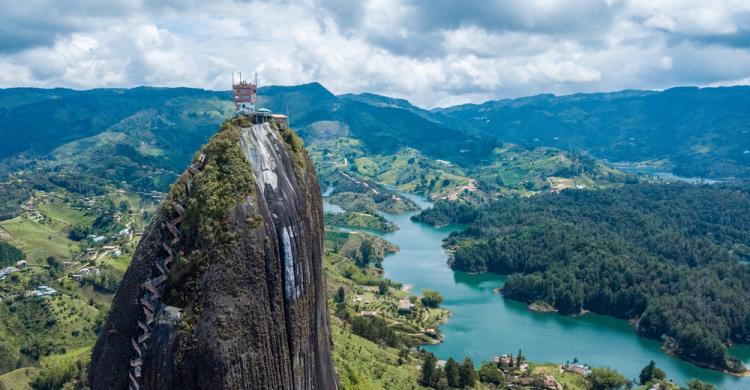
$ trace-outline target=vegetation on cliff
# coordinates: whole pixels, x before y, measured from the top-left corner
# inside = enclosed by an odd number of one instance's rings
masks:
[[[166,202],[162,203],[166,213],[172,202],[178,199],[188,199],[185,220],[181,228],[185,236],[195,241],[185,243],[195,249],[188,255],[179,257],[170,276],[173,284],[181,286],[181,295],[174,297],[175,304],[181,306],[188,305],[194,301],[198,289],[196,278],[206,270],[209,262],[225,258],[236,248],[236,238],[229,220],[229,215],[236,206],[254,193],[252,168],[240,149],[240,131],[237,120],[225,122],[200,153],[204,153],[206,157],[205,166],[201,173],[193,177],[192,188],[189,198],[186,193],[187,172],[174,184]]]

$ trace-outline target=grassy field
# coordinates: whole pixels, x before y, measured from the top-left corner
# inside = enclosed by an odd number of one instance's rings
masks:
[[[333,350],[334,362],[342,389],[360,390],[394,389],[426,389],[418,384],[420,359],[407,355],[400,357],[398,349],[382,347],[370,341],[349,332],[341,322],[333,317],[332,322],[332,328],[334,345]]]
[[[13,239],[13,236],[6,230],[0,226],[0,240],[4,241],[8,241]]]
[[[71,207],[70,203],[61,195],[53,196],[41,196],[33,200],[36,209],[36,213],[27,212],[18,217],[0,222],[0,226],[7,234],[2,234],[7,239],[9,234],[12,238],[8,241],[24,252],[28,258],[39,264],[44,264],[45,259],[50,256],[56,257],[60,260],[69,260],[80,251],[79,244],[67,238],[71,227],[77,224],[91,224],[95,218]]]
[[[95,218],[87,215],[80,211],[72,208],[60,198],[54,197],[45,202],[38,204],[37,209],[48,218],[51,219],[54,226],[61,225],[65,225],[62,227],[69,227],[78,224],[83,224],[92,223]]]
[[[28,258],[38,263],[42,263],[48,256],[53,256],[59,259],[71,259],[74,255],[80,251],[78,244],[67,238],[67,229],[56,223],[49,223],[37,222],[30,220],[25,217],[17,217],[12,219],[0,222],[0,225],[12,235],[14,239],[9,242],[24,252]]]
[[[106,256],[100,260],[100,264],[105,266],[110,267],[120,275],[124,275],[125,272],[130,264],[131,260],[131,256],[120,256],[118,257]]]
[[[415,150],[407,148],[400,150],[397,154],[385,156],[380,155],[374,156],[361,157],[354,160],[355,171],[367,178],[373,179],[394,187],[401,191],[438,197],[459,191],[459,187],[469,185],[471,180],[462,169],[446,161],[440,161],[429,158]]]
[[[567,390],[585,390],[589,389],[589,385],[585,378],[580,375],[569,372],[560,372],[559,365],[550,363],[548,364],[532,364],[532,372],[535,374],[552,374],[558,382]]]
[[[4,387],[4,389],[11,390],[28,390],[32,389],[30,385],[32,380],[38,373],[39,369],[35,367],[24,367],[19,369],[0,375],[0,382]]]

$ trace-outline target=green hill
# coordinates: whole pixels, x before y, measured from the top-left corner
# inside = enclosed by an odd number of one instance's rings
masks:
[[[672,165],[675,173],[686,176],[721,177],[750,177],[750,104],[750,87],[696,88],[670,88],[662,92],[648,91],[626,91],[610,93],[577,94],[565,96],[541,95],[518,99],[510,99],[458,106],[432,111],[437,117],[455,124],[463,124],[463,129],[476,134],[488,135],[529,147],[550,146],[564,149],[587,150],[597,157],[615,161],[638,161],[667,159]]]
[[[351,135],[361,141],[366,152],[377,154],[389,154],[397,152],[401,147],[410,147],[418,149],[432,157],[464,163],[474,163],[489,155],[495,145],[494,138],[485,138],[467,134],[427,117],[426,111],[421,111],[404,100],[398,100],[399,104],[382,104],[383,99],[397,100],[368,94],[365,98],[354,98],[361,95],[345,95],[338,97],[333,95],[317,82],[293,87],[274,87],[262,88],[258,91],[261,103],[275,112],[289,113],[293,127],[302,129],[320,122],[329,122],[334,121],[346,124]]]

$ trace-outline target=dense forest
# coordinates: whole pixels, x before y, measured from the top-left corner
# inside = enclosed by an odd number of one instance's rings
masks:
[[[634,184],[615,189],[596,191],[571,191],[528,198],[506,198],[480,208],[443,202],[417,216],[418,220],[433,223],[459,222],[468,223],[466,230],[450,235],[444,244],[453,251],[452,268],[466,271],[510,274],[502,290],[505,296],[530,303],[537,302],[553,305],[561,314],[579,314],[583,309],[636,321],[636,331],[646,336],[660,339],[669,351],[701,365],[734,371],[743,370],[741,362],[727,354],[726,345],[731,342],[750,343],[750,268],[746,264],[750,257],[750,187]]]

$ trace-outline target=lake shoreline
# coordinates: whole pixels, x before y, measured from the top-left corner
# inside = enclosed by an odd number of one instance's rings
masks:
[[[575,358],[596,366],[609,366],[617,369],[628,377],[637,376],[644,365],[653,359],[675,382],[685,386],[694,378],[715,384],[718,388],[730,390],[748,388],[746,380],[714,370],[706,369],[667,354],[662,350],[659,341],[635,334],[631,323],[611,317],[590,313],[574,316],[564,316],[530,310],[527,303],[500,296],[495,290],[503,284],[506,276],[492,273],[467,274],[448,267],[451,249],[443,247],[443,239],[449,234],[463,227],[450,225],[439,228],[411,219],[412,213],[393,215],[383,213],[385,217],[399,226],[398,232],[382,234],[382,237],[402,247],[400,253],[387,256],[384,262],[384,276],[408,286],[409,290],[418,293],[425,289],[437,290],[446,298],[440,306],[452,313],[438,330],[443,336],[442,341],[421,346],[427,351],[434,353],[441,359],[470,357],[475,361],[487,360],[498,354],[514,352],[521,348],[531,360],[539,362],[561,362]],[[747,362],[750,357],[750,347],[736,355]],[[421,199],[415,199],[419,205],[426,208],[431,204]],[[612,348],[617,348],[618,354],[612,354]]]
[[[492,291],[502,296],[505,299],[509,299],[518,302],[524,303],[529,311],[539,313],[554,313],[566,317],[578,317],[583,316],[589,313],[594,313],[598,315],[611,317],[617,319],[619,318],[606,314],[596,313],[586,309],[581,309],[580,313],[570,315],[562,314],[552,305],[545,302],[528,302],[510,297],[502,294],[502,287],[497,287]],[[719,367],[704,363],[682,356],[662,343],[660,343],[662,349],[666,354],[694,365],[698,367],[708,369],[737,377],[750,377],[750,370],[746,366],[744,372],[735,372]],[[637,319],[628,319],[627,322],[631,327],[634,334],[638,337],[653,340],[659,339],[647,336],[637,331]],[[487,271],[488,272],[470,273],[466,274],[473,275],[490,274],[504,276],[508,275],[497,274],[493,272]]]

